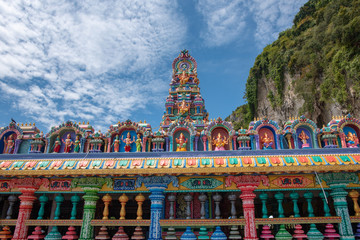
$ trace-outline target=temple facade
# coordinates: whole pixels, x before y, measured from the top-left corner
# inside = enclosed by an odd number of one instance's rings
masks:
[[[168,95],[165,101],[165,109],[159,129],[154,132],[148,123],[129,120],[112,124],[106,132],[97,131],[87,122],[65,122],[53,127],[46,135],[33,124],[19,124],[14,121],[0,129],[0,239],[79,239],[83,240],[98,239],[249,239],[360,239],[359,175],[360,165],[359,137],[360,133],[360,120],[350,115],[334,117],[326,126],[319,127],[311,120],[303,116],[291,118],[283,126],[265,117],[252,121],[248,128],[235,131],[231,123],[218,118],[211,120],[200,92],[196,61],[185,49],[172,63],[173,72]]]

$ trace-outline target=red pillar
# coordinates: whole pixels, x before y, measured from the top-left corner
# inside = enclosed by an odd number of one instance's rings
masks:
[[[48,179],[23,178],[25,179],[14,179],[10,181],[10,188],[16,188],[23,194],[19,196],[20,201],[19,214],[18,216],[14,233],[12,240],[27,240],[28,226],[25,225],[25,221],[29,219],[32,209],[34,200],[36,200],[34,194],[38,189],[41,185],[49,185]]]
[[[237,188],[241,190],[241,194],[240,197],[242,201],[244,217],[245,219],[245,235],[244,240],[258,240],[256,229],[255,220],[255,212],[254,199],[257,195],[253,191],[260,185],[261,181],[265,187],[269,185],[269,180],[267,176],[261,175],[254,176],[252,175],[243,175],[241,176],[228,176],[225,181],[227,186],[231,186],[232,182],[236,183]]]

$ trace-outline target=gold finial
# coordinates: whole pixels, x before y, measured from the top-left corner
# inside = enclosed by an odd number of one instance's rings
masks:
[[[333,121],[335,117],[333,115],[332,117]]]
[[[21,122],[21,126],[24,126],[23,122],[22,124]]]
[[[17,123],[17,127],[18,126],[21,124]]]
[[[81,122],[79,121],[78,125],[81,125]]]
[[[85,121],[83,121],[83,125],[85,125]]]
[[[146,123],[146,120],[144,120],[144,123]]]
[[[28,123],[25,123],[25,126],[28,126]]]
[[[139,123],[142,123],[142,120],[140,120]]]
[[[88,126],[89,125],[89,121],[87,121]]]

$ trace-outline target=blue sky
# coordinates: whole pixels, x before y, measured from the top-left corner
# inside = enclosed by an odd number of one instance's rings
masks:
[[[238,106],[244,103],[243,95],[247,77],[256,57],[266,45],[274,41],[280,32],[292,26],[292,19],[306,0],[248,0],[226,1],[217,0],[139,1],[130,0],[118,1],[71,1],[58,0],[40,1],[0,0],[0,109],[0,126],[7,126],[12,118],[21,123],[35,122],[39,129],[47,133],[50,128],[67,120],[77,121],[88,121],[98,130],[106,131],[110,125],[128,119],[135,121],[145,120],[151,123],[154,130],[158,128],[163,112],[172,72],[171,65],[182,49],[188,49],[190,54],[197,60],[201,92],[211,119],[219,117],[225,118]]]

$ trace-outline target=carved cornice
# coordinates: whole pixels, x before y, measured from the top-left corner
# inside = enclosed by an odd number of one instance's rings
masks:
[[[150,188],[160,186],[166,186],[172,182],[174,187],[179,187],[178,177],[166,175],[164,176],[149,176],[145,177],[141,176],[138,177],[136,183],[136,188],[140,188],[142,184],[143,182],[145,186],[145,187]]]
[[[114,187],[113,186],[113,181],[111,178],[93,177],[88,177],[84,178],[76,178],[72,180],[71,184],[72,188],[78,187],[85,188],[92,188],[97,189],[95,188],[101,189],[104,184],[108,184],[106,185],[110,188]]]
[[[225,183],[227,187],[231,186],[232,182],[233,182],[239,187],[250,185],[259,186],[261,182],[262,182],[264,186],[269,186],[269,179],[267,176],[263,175],[243,175],[239,176],[229,176],[225,179]]]
[[[322,173],[318,174],[320,179],[321,179],[325,181],[327,185],[336,184],[346,184],[353,183],[357,184],[359,183],[359,179],[357,174],[356,173],[352,173],[346,172],[348,173],[337,172],[333,172],[331,173]]]

